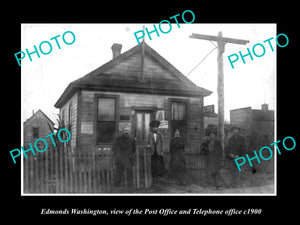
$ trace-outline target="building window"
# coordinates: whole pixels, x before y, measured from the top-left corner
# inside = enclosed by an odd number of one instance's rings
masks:
[[[39,136],[39,128],[35,127],[34,126],[32,132],[33,130],[33,138],[38,138]]]
[[[172,120],[186,120],[186,103],[184,102],[172,102]]]
[[[114,98],[108,98],[100,97],[102,98],[98,98],[97,107],[97,144],[104,143],[112,143],[114,139],[115,135],[116,119],[116,99]]]
[[[171,131],[172,135],[174,135],[175,129],[178,128],[179,128],[181,132],[181,136],[183,140],[185,145],[187,144],[187,103],[182,101],[172,101],[171,106]]]

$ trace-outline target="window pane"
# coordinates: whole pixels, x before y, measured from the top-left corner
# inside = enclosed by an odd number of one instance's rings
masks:
[[[186,103],[182,102],[172,102],[172,120],[186,120]]]
[[[144,139],[146,142],[149,134],[150,128],[150,124],[149,126],[150,122],[150,113],[145,113],[145,121],[144,125],[145,129],[144,127],[145,131],[145,139]]]
[[[34,127],[33,130],[33,138],[38,138],[39,136],[39,128]]]
[[[97,143],[112,143],[114,139],[115,135],[115,122],[108,122],[104,121],[106,122],[98,122],[97,125]]]
[[[185,120],[186,116],[185,117],[186,111],[185,103],[181,103],[179,104],[178,105],[178,120]]]
[[[142,118],[143,114],[142,113],[138,113],[136,114],[137,118],[137,124],[136,137],[138,141],[141,141],[142,139],[142,121],[143,123]]]
[[[173,102],[172,105],[172,120],[178,120],[178,110],[177,112],[178,104],[175,102]]]
[[[98,121],[115,121],[115,99],[113,98],[99,98],[98,101]]]

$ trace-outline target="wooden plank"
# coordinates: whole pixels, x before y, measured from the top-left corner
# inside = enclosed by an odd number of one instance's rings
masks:
[[[24,156],[23,158],[23,193],[28,193],[29,187],[29,171],[28,162],[25,158]]]
[[[92,158],[92,169],[91,173],[92,183],[92,193],[96,193],[96,178],[95,180],[96,176],[95,177],[96,173],[95,175],[96,167],[96,155],[95,148],[92,149],[94,149],[92,155],[91,160]]]
[[[64,192],[64,185],[63,170],[63,152],[65,148],[64,147],[63,145],[62,147],[58,149],[58,153],[59,167],[59,183],[58,181],[59,187],[59,192],[62,193]]]
[[[30,155],[27,159],[29,163],[29,193],[34,193],[35,189],[34,181],[35,182],[34,176],[34,172],[33,157],[30,157]]]
[[[136,186],[138,190],[140,187],[140,150],[141,149],[137,148],[136,153],[136,181],[137,183]]]
[[[91,171],[92,163],[91,165],[92,161],[91,157],[92,153],[90,151],[88,154],[88,164],[87,173],[88,189],[88,193],[92,193],[92,188],[91,175]]]
[[[41,164],[40,160],[41,161],[39,153],[38,152],[35,158],[35,172],[36,184],[36,188],[35,193],[40,193],[41,191]]]
[[[109,164],[110,169],[111,177],[110,192],[111,191],[114,184],[114,177],[115,179],[114,170],[114,159],[112,151],[110,151],[109,156],[110,166]]]
[[[79,170],[78,161],[77,152],[76,155],[75,153],[73,157],[74,161],[74,180],[73,178],[74,182],[74,193],[78,193],[79,191]]]
[[[63,174],[64,180],[64,193],[69,193],[69,189],[68,174],[68,167],[67,152],[69,148],[68,147],[64,149],[63,154],[63,160],[64,168],[63,166],[64,170],[63,172],[64,176]]]
[[[97,170],[96,173],[96,182],[97,192],[100,193],[102,192],[101,179],[101,170]]]
[[[49,157],[49,150],[50,152],[52,148],[49,148],[45,153],[45,193],[49,193],[49,161],[48,163]]]
[[[55,163],[54,161],[55,167],[54,173],[55,181],[55,193],[59,193],[58,178],[58,168],[59,164],[58,159],[58,145],[54,150],[53,148],[54,152],[53,150],[54,155],[54,159]]]
[[[99,172],[99,184],[101,188],[101,192],[104,192],[106,189],[105,181],[104,176],[104,172],[105,172],[103,168],[101,168],[101,170]]]

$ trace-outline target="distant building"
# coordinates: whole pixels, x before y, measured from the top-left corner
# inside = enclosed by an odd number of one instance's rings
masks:
[[[230,110],[230,123],[239,127],[245,130],[247,136],[258,136],[260,140],[259,141],[261,145],[264,144],[268,145],[273,142],[274,138],[274,110],[268,110],[268,104],[262,104],[262,109],[253,109],[250,107],[242,108],[238,109]]]
[[[44,138],[46,140],[45,136],[48,135],[53,132],[54,126],[54,122],[44,113],[40,109],[35,113],[28,119],[24,122],[24,130],[23,128],[24,133],[23,146],[27,147],[28,149],[28,143],[31,143],[32,145],[33,146],[36,139],[40,138]],[[51,141],[51,139],[48,145],[48,146],[52,146]],[[40,144],[44,144],[41,141],[37,143]],[[40,149],[43,149],[42,145],[41,147],[40,145]]]

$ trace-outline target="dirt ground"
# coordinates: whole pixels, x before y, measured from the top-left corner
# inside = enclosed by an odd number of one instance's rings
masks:
[[[190,171],[185,174],[183,183],[178,181],[178,180],[167,173],[165,176],[153,181],[152,187],[147,189],[143,188],[136,190],[130,189],[129,187],[125,193],[134,194],[132,193],[143,194],[210,194],[254,194],[274,194],[274,176],[273,172],[267,172],[263,170],[258,170],[254,173],[249,169],[242,174],[237,181],[237,185],[233,186],[231,183],[231,175],[229,171],[225,169],[221,170],[221,175],[224,181],[222,187],[217,189],[214,185],[209,182],[203,171]],[[124,193],[124,189],[120,189],[116,192]]]
[[[253,164],[256,169],[254,173],[250,165],[242,167],[242,171],[236,180],[236,185],[233,185],[232,180],[233,176],[232,176],[230,164],[228,160],[223,166],[220,174],[223,180],[222,186],[221,188],[217,188],[210,178],[210,176],[205,174],[203,169],[197,170],[188,170],[183,177],[181,182],[167,170],[164,176],[156,180],[153,180],[151,188],[142,188],[135,190],[132,188],[127,188],[127,191],[123,188],[118,188],[113,190],[113,193],[146,194],[204,194],[202,195],[211,194],[220,194],[224,195],[229,194],[229,195],[236,194],[257,194],[270,195],[275,194],[274,173],[274,161],[270,160],[259,164],[254,162]]]
[[[203,174],[198,175],[192,172],[189,172],[185,180],[185,184],[179,183],[176,179],[170,178],[161,178],[153,182],[152,188],[147,190],[145,189],[140,191],[147,193],[154,193],[185,194],[183,193],[190,194],[270,194],[274,193],[274,177],[272,173],[267,173],[257,172],[253,174],[252,171],[249,171],[243,175],[234,188],[230,183],[230,174],[227,173],[227,171],[223,171],[221,174],[223,178],[226,183],[222,187],[217,189],[214,185],[207,184],[206,179]]]

